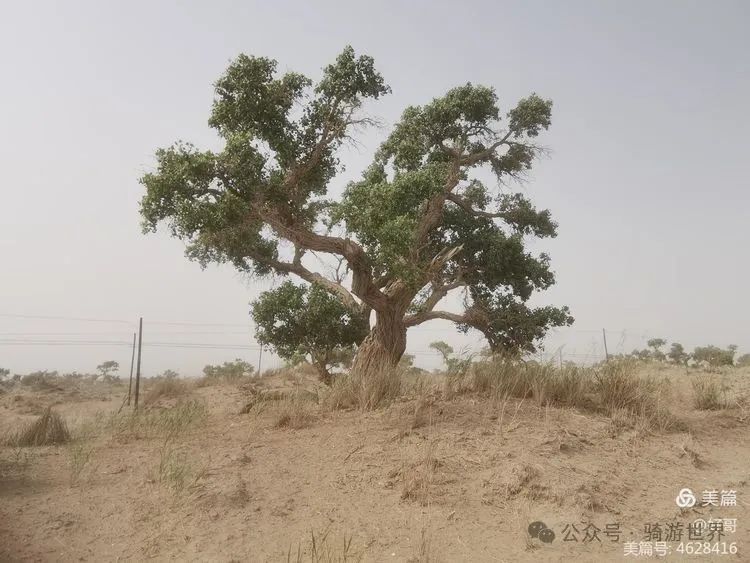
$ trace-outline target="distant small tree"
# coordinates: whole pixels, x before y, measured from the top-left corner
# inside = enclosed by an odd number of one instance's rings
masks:
[[[429,346],[433,349],[440,353],[449,372],[458,372],[465,368],[471,360],[454,355],[454,350],[452,346],[442,341],[431,342]]]
[[[690,358],[689,354],[685,352],[683,345],[679,343],[673,343],[667,356],[671,361],[677,364],[686,364]]]
[[[647,341],[647,346],[652,349],[651,358],[658,360],[665,360],[665,354],[661,351],[661,347],[665,346],[667,343],[665,339],[661,338],[654,338]]]
[[[451,356],[454,352],[453,347],[443,341],[438,341],[430,343],[429,347],[437,351],[441,355],[443,359],[446,364]]]
[[[729,366],[734,365],[734,356],[737,349],[737,345],[730,345],[726,350],[713,345],[701,347],[696,347],[691,355],[696,362],[707,362],[711,367]]]
[[[750,367],[750,353],[745,353],[737,358],[736,365],[739,367]]]
[[[398,365],[401,369],[408,370],[412,368],[414,363],[415,358],[414,354],[404,353],[399,361]]]
[[[634,358],[641,360],[649,360],[652,358],[652,354],[650,350],[644,349],[642,350],[634,349],[631,355]]]
[[[235,380],[252,376],[255,368],[251,364],[241,359],[237,359],[231,362],[226,362],[222,365],[206,365],[203,370],[204,375],[208,378],[215,379],[224,378],[222,379]]]
[[[0,381],[1,381],[8,377],[10,373],[10,370],[4,368],[0,368]]]
[[[315,367],[321,381],[327,384],[331,383],[330,369],[336,366],[351,364],[356,346],[366,337],[369,331],[369,318],[360,311],[346,306],[340,298],[318,285],[303,286],[287,281],[275,290],[264,292],[252,305],[252,318],[256,325],[256,338],[260,343],[271,346],[280,357],[287,360],[305,358]]]
[[[252,365],[244,360],[238,358],[232,362],[225,362],[219,366],[212,366],[210,364],[203,368],[203,375],[210,378],[239,379],[243,377],[250,377],[255,369]]]
[[[115,361],[109,360],[111,361],[106,361],[96,367],[97,370],[103,379],[107,380],[114,377],[113,374],[119,370],[119,363]]]
[[[175,379],[179,377],[179,373],[176,371],[169,369],[168,369],[158,375],[161,377],[165,379]]]

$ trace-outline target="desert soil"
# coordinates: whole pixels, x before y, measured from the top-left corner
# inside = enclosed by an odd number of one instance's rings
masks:
[[[736,532],[726,532],[721,541],[737,543],[737,555],[681,556],[674,552],[680,542],[670,542],[670,560],[750,560],[750,414],[740,406],[717,411],[697,411],[691,404],[689,377],[679,369],[660,370],[673,382],[673,408],[682,423],[676,430],[660,432],[616,422],[600,413],[541,406],[530,400],[493,401],[473,394],[446,399],[431,391],[401,400],[377,412],[316,411],[309,426],[297,429],[277,428],[275,406],[239,414],[251,396],[247,386],[219,385],[192,389],[189,398],[205,403],[208,417],[165,445],[164,437],[124,438],[99,427],[89,440],[90,458],[74,480],[72,467],[73,445],[18,448],[0,445],[0,561],[288,561],[310,561],[313,535],[318,550],[329,550],[337,561],[347,540],[352,561],[593,561],[643,560],[651,557],[624,556],[625,542],[644,541],[645,526],[713,519],[736,519]],[[12,390],[0,396],[0,433],[34,419],[49,403],[65,418],[73,431],[98,425],[121,406],[123,387],[93,388],[86,392]],[[678,508],[674,497],[687,486],[700,495],[703,490],[736,490],[737,506]],[[187,476],[184,488],[176,490],[158,476],[166,447],[176,449]],[[527,528],[532,521],[543,521],[557,536],[550,544],[530,538]],[[738,371],[728,377],[737,396],[750,392],[750,374]],[[601,541],[581,541],[589,524],[598,527]],[[564,529],[574,524],[579,541],[564,541]],[[619,542],[604,535],[607,525],[620,527]],[[167,401],[152,408],[173,409],[174,401]],[[270,378],[263,385],[285,385]]]

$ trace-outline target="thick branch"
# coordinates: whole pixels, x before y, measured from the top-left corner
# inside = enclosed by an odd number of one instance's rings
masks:
[[[504,217],[506,214],[502,212],[495,213],[487,212],[473,208],[469,202],[453,192],[447,196],[448,200],[456,204],[469,213],[476,216],[488,218],[497,218]]]
[[[458,162],[454,161],[447,176],[443,191],[429,200],[424,214],[420,221],[416,231],[415,242],[415,248],[417,253],[424,246],[431,231],[440,224],[443,218],[443,210],[446,197],[458,184],[460,177],[460,166]]]
[[[459,183],[462,167],[469,167],[490,157],[501,145],[506,144],[511,135],[511,130],[499,140],[483,150],[472,154],[457,156],[453,161],[442,192],[433,197],[428,203],[425,212],[416,230],[416,246],[417,252],[423,247],[431,231],[439,225],[442,220],[444,206],[446,199],[450,199],[453,191]],[[442,146],[446,151],[449,148]],[[457,154],[453,152],[448,154]]]
[[[294,274],[310,283],[316,283],[324,287],[332,293],[336,294],[341,298],[343,303],[353,310],[359,310],[363,307],[344,286],[304,267],[301,263],[301,253],[297,247],[293,262],[285,262],[275,259],[252,255],[250,257],[259,261],[265,263],[279,271]]]
[[[338,127],[331,129],[331,120],[339,105],[339,100],[334,99],[331,103],[331,108],[324,122],[320,138],[314,146],[308,158],[302,162],[291,168],[285,178],[284,185],[286,188],[295,191],[299,181],[316,166],[318,165],[326,149],[343,131],[349,123],[346,121]]]
[[[469,324],[469,316],[444,311],[425,311],[406,317],[404,323],[407,327],[419,325],[430,320],[442,319],[451,321],[460,324]]]
[[[442,299],[446,297],[450,291],[466,285],[466,283],[460,276],[451,282],[446,284],[440,284],[433,282],[432,287],[432,292],[420,307],[418,312],[405,318],[407,325],[416,325],[429,320],[428,316]]]
[[[508,131],[504,137],[494,143],[484,150],[471,154],[463,156],[459,161],[461,166],[471,166],[481,161],[489,158],[498,148],[504,144],[506,144],[512,133],[512,131]]]
[[[268,210],[264,215],[265,219],[278,235],[299,247],[310,250],[343,256],[347,261],[352,274],[352,292],[375,310],[384,309],[390,305],[388,297],[377,287],[373,279],[371,264],[363,248],[358,244],[350,239],[318,234],[298,222],[289,216],[283,219],[279,215],[277,210]],[[343,286],[321,277],[337,287]]]

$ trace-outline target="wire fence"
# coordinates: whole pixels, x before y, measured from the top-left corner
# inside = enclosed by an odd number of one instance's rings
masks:
[[[93,372],[96,365],[106,360],[117,360],[124,372],[130,363],[134,335],[138,325],[136,320],[50,315],[31,315],[0,313],[0,367],[19,373],[45,369],[63,371],[82,371]],[[152,376],[171,368],[187,376],[200,374],[204,366],[240,358],[263,370],[284,367],[284,361],[256,341],[252,324],[144,319],[143,360],[143,375]],[[621,354],[645,348],[648,339],[654,337],[649,331],[632,329],[588,329],[573,327],[551,330],[535,357],[544,362],[572,362],[585,365],[602,361],[608,354]],[[414,365],[429,370],[442,367],[442,356],[428,345],[435,341],[445,341],[453,347],[457,355],[468,357],[480,354],[487,344],[480,333],[461,334],[448,324],[410,328],[407,350],[414,358]]]

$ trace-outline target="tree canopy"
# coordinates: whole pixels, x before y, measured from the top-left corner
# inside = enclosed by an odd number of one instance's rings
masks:
[[[119,369],[119,363],[113,360],[109,360],[99,364],[96,368],[99,372],[101,376],[105,379],[110,378],[111,374],[117,372]]]
[[[202,263],[229,262],[240,271],[258,275],[293,274],[334,294],[343,305],[368,317],[374,310],[376,323],[360,347],[354,367],[362,370],[396,364],[405,350],[406,329],[437,318],[455,322],[460,330],[476,329],[484,333],[493,351],[532,351],[549,328],[573,323],[567,307],[532,307],[527,303],[534,292],[550,287],[555,281],[547,254],[533,254],[526,249],[527,239],[555,237],[557,226],[548,210],[537,210],[526,196],[507,187],[525,176],[542,150],[535,139],[550,126],[552,102],[532,93],[503,114],[493,88],[466,83],[423,106],[408,107],[358,181],[350,183],[339,200],[330,199],[329,183],[342,169],[337,150],[359,129],[374,122],[363,112],[363,104],[391,92],[371,59],[347,47],[323,72],[318,83],[296,72],[279,75],[276,60],[240,55],[217,82],[209,124],[223,138],[224,148],[220,152],[203,151],[183,141],[156,152],[157,168],[140,179],[147,190],[140,204],[145,230],[154,230],[164,221],[173,235],[187,242],[187,256]],[[457,313],[437,307],[453,291],[463,291],[463,312]],[[311,257],[336,261],[345,268],[327,276]]]
[[[369,331],[369,321],[360,310],[347,307],[337,296],[333,295],[316,283],[308,288],[287,281],[274,290],[265,292],[252,305],[251,315],[256,325],[256,337],[260,343],[272,346],[281,359],[292,360],[301,357],[309,357],[311,363],[317,370],[322,381],[330,384],[330,368],[348,363],[356,346],[364,339]]]
[[[704,362],[714,367],[734,365],[734,359],[737,349],[737,345],[729,345],[726,350],[713,345],[708,346],[696,347],[692,353],[692,357],[697,363]]]

